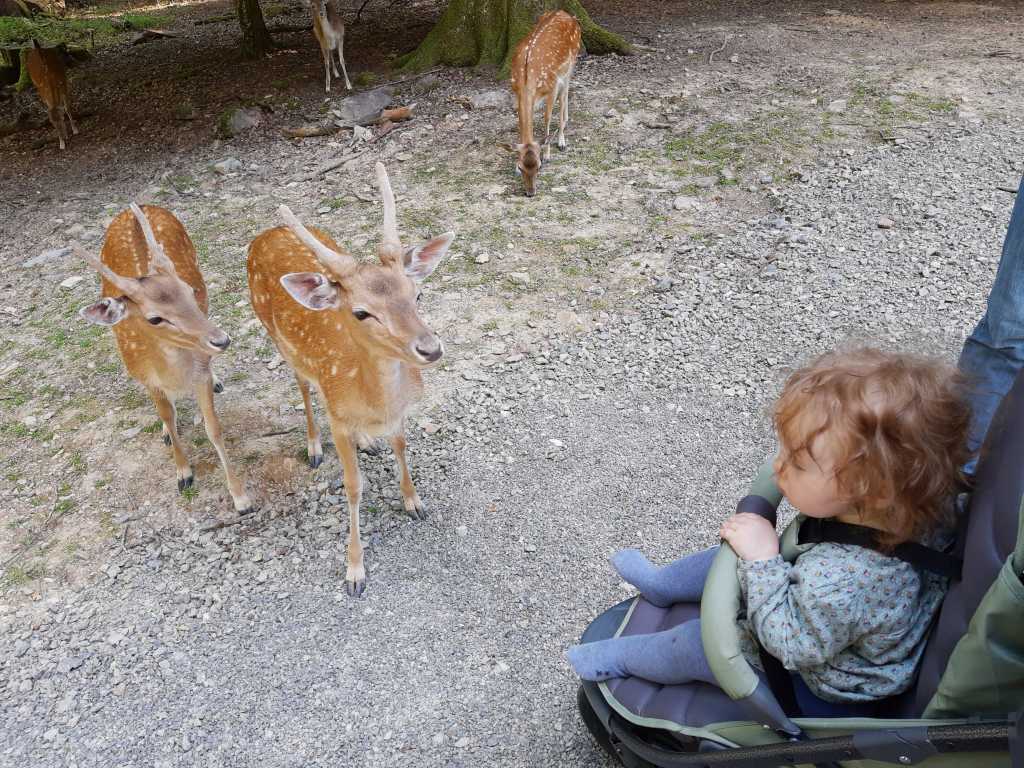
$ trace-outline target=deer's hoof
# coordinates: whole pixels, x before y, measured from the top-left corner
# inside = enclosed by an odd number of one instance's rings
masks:
[[[404,501],[405,510],[410,517],[417,520],[425,520],[428,515],[427,509],[417,494],[412,497]]]
[[[179,493],[183,493],[187,489],[192,488],[194,483],[194,476],[190,473],[187,477],[179,478],[177,484]]]
[[[172,443],[170,435],[164,432],[163,437],[163,441],[166,446],[170,446]]]
[[[365,578],[362,579],[354,580],[346,579],[346,592],[349,597],[361,598],[364,592],[366,584]]]
[[[213,387],[213,393],[218,394],[223,393],[225,388],[223,382],[214,376]]]
[[[308,456],[308,464],[310,468],[315,470],[321,466],[323,462],[323,458],[322,454],[314,454]]]

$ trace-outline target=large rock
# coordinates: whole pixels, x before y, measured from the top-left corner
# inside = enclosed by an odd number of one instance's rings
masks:
[[[493,89],[474,93],[469,98],[470,102],[473,109],[502,109],[511,108],[513,104],[511,93],[508,89]]]
[[[218,127],[221,134],[226,137],[233,137],[258,126],[263,123],[263,110],[258,107],[247,107],[243,108],[234,108],[224,113],[221,118]]]
[[[390,104],[394,92],[389,88],[383,87],[367,91],[356,93],[341,100],[333,111],[339,125],[346,127],[371,124],[379,117],[382,110]]]

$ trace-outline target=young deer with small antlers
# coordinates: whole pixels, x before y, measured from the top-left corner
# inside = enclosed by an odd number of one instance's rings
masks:
[[[343,49],[344,45],[345,24],[341,13],[334,0],[312,0],[313,30],[323,56],[325,68],[325,91],[330,93],[331,71],[337,78],[339,75],[333,59],[333,52],[337,51],[338,60],[341,66],[347,90],[353,89],[346,71]]]
[[[47,110],[49,120],[57,132],[60,150],[65,150],[68,137],[64,119],[66,117],[73,134],[77,135],[78,130],[73,121],[70,110],[69,87],[64,63],[57,48],[42,48],[37,40],[33,39],[33,47],[28,51],[26,59],[27,70],[40,98]]]
[[[581,42],[581,30],[577,20],[563,10],[543,14],[532,30],[517,46],[511,65],[511,86],[516,100],[519,130],[519,145],[503,145],[517,154],[517,171],[522,177],[526,195],[532,197],[536,191],[536,179],[544,161],[550,158],[551,119],[555,100],[560,100],[560,115],[557,142],[560,151],[566,148],[565,130],[568,120],[568,95],[569,85]],[[543,148],[536,142],[533,132],[534,110],[542,98],[545,102],[546,136]]]
[[[311,468],[321,465],[323,452],[310,397],[310,384],[318,390],[325,403],[332,435],[342,466],[350,519],[347,555],[346,588],[349,595],[361,596],[366,584],[360,529],[361,480],[357,457],[357,441],[380,436],[388,436],[395,455],[405,509],[414,517],[425,511],[406,465],[404,426],[406,412],[422,393],[421,369],[436,363],[443,354],[443,344],[418,315],[419,284],[434,270],[450,246],[455,233],[446,233],[415,247],[403,248],[398,236],[394,198],[384,166],[378,162],[376,172],[383,201],[383,238],[378,250],[380,264],[358,262],[323,231],[305,228],[285,205],[278,211],[288,226],[274,228],[258,236],[251,244],[247,261],[252,305],[283,358],[292,366],[303,398],[307,425],[307,454]]]
[[[168,210],[154,206],[132,206],[117,216],[109,226],[99,260],[78,250],[101,276],[101,300],[82,309],[80,315],[91,323],[111,326],[127,373],[145,386],[163,423],[164,441],[173,447],[179,493],[193,485],[193,474],[177,430],[174,399],[193,392],[198,402],[208,437],[218,453],[236,511],[243,515],[253,510],[240,478],[232,470],[225,450],[220,422],[214,409],[214,392],[222,389],[211,372],[211,359],[228,348],[230,337],[208,320],[207,290],[196,257],[196,251],[182,223]]]

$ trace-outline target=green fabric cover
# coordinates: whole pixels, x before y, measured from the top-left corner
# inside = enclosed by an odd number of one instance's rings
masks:
[[[743,655],[736,620],[739,614],[741,593],[737,573],[737,556],[728,544],[723,543],[709,571],[701,601],[701,636],[709,665],[722,690],[734,700],[742,699],[752,694],[760,680]],[[776,507],[782,501],[782,495],[774,481],[773,456],[759,470],[747,494],[762,496]]]
[[[1024,697],[1024,583],[1020,580],[1024,567],[1024,503],[1022,505],[1015,553],[1009,557],[975,612],[965,635],[955,646],[937,690],[925,711],[925,717],[934,718],[979,715],[1006,715],[1020,710]]]

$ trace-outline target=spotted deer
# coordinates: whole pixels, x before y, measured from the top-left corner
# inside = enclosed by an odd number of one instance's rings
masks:
[[[64,119],[66,117],[73,134],[77,135],[78,131],[71,116],[69,89],[65,66],[60,54],[56,48],[42,48],[37,40],[33,39],[33,47],[27,52],[26,63],[29,76],[40,98],[47,110],[49,120],[57,132],[60,150],[65,150],[68,137]]]
[[[443,354],[443,344],[416,311],[421,284],[434,270],[451,245],[455,233],[446,233],[413,247],[403,248],[398,237],[394,197],[384,165],[377,163],[376,174],[383,201],[383,237],[377,251],[380,263],[358,262],[323,231],[305,228],[285,205],[278,210],[286,225],[263,232],[251,244],[247,261],[252,307],[282,356],[293,369],[304,402],[307,431],[307,455],[311,468],[319,467],[324,456],[309,389],[314,386],[324,401],[334,443],[342,466],[350,520],[347,553],[346,588],[349,595],[360,596],[365,588],[365,571],[360,532],[361,477],[357,457],[357,442],[387,436],[394,451],[405,510],[415,518],[425,511],[407,468],[404,423],[406,412],[422,393],[421,369],[436,364]]]
[[[313,31],[321,50],[325,68],[325,91],[330,93],[331,74],[332,70],[335,77],[339,76],[332,54],[336,51],[344,76],[346,88],[351,91],[352,87],[348,77],[343,54],[345,27],[343,18],[335,0],[312,0]]]
[[[544,161],[550,158],[551,119],[555,100],[560,100],[560,113],[557,143],[560,150],[566,149],[565,129],[568,121],[568,98],[569,84],[581,44],[581,30],[577,20],[563,10],[543,14],[528,35],[520,41],[514,53],[511,64],[511,87],[515,98],[518,114],[519,144],[502,146],[517,154],[517,171],[522,178],[526,195],[532,197],[536,192],[536,180]],[[534,138],[534,110],[543,98],[545,105],[546,138],[542,147]]]
[[[243,515],[253,510],[243,484],[228,462],[220,422],[214,408],[214,392],[222,389],[211,371],[211,359],[226,350],[231,338],[208,319],[207,289],[196,258],[196,251],[182,223],[169,211],[161,207],[132,205],[111,221],[99,259],[77,250],[101,276],[101,300],[79,311],[86,321],[111,327],[127,372],[147,389],[163,425],[164,442],[173,448],[179,493],[193,486],[194,476],[177,429],[175,399],[193,393],[198,402],[208,436],[217,451],[236,511]]]

